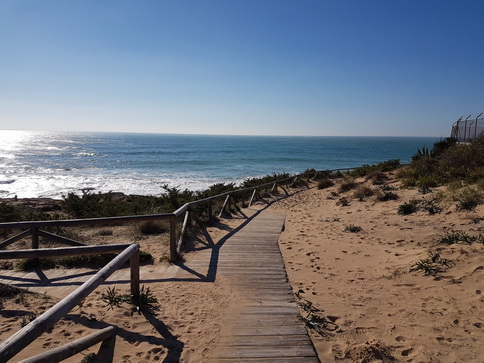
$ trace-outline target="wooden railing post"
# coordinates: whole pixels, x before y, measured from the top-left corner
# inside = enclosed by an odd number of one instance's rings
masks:
[[[131,286],[130,285],[131,290],[131,294],[137,302],[139,300],[140,288],[140,254],[138,249],[130,258],[130,270],[131,282],[130,280]]]
[[[277,183],[274,183],[272,187],[270,192],[271,194],[275,192],[277,192]]]
[[[39,232],[38,227],[34,227],[36,226],[32,227],[32,249],[38,249],[39,247]]]
[[[257,193],[257,188],[255,188],[250,200],[248,206],[250,207],[252,204]]]
[[[177,250],[176,248],[177,255],[181,250],[181,249],[183,242],[184,237],[188,229],[191,225],[191,213],[188,209],[185,213],[184,221],[182,227],[182,228],[179,239],[177,243]]]
[[[226,209],[230,202],[231,196],[232,195],[228,194],[225,200],[221,210],[218,216],[218,218],[221,218]]]
[[[177,248],[176,231],[176,216],[172,216],[169,220],[170,220],[170,260],[171,262],[175,262],[178,258]]]
[[[208,217],[209,223],[212,224],[213,222],[213,205],[212,201],[210,201],[207,203]]]

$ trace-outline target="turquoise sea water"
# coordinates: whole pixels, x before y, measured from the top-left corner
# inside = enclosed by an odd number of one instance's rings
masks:
[[[309,168],[320,170],[360,166],[364,164],[372,164],[390,159],[399,159],[403,162],[408,162],[417,149],[426,146],[430,147],[439,138],[391,137],[293,137],[271,136],[230,136],[94,133],[62,133],[15,131],[0,131],[0,197],[50,197],[59,198],[69,192],[79,192],[83,188],[92,188],[96,191],[116,191],[132,194],[155,195],[161,193],[163,184],[184,189],[202,190],[217,182],[240,182],[247,178],[282,172],[299,173]]]

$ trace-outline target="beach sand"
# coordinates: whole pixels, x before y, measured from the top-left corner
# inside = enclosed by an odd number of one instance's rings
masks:
[[[473,212],[459,211],[451,201],[443,205],[443,211],[432,215],[423,210],[404,216],[397,213],[399,205],[412,199],[430,199],[438,193],[420,194],[418,190],[399,189],[394,191],[399,196],[398,200],[381,202],[370,196],[361,201],[353,197],[353,190],[334,196],[339,185],[326,189],[312,188],[273,203],[268,209],[287,213],[285,228],[279,239],[290,283],[301,302],[309,302],[321,311],[316,314],[332,323],[319,334],[310,329],[311,338],[322,362],[484,362],[484,347],[481,343],[484,339],[484,243],[445,245],[437,243],[446,230],[464,231],[472,235],[484,234],[484,210],[482,204]],[[128,306],[109,309],[99,297],[107,288],[100,287],[65,319],[56,324],[53,330],[43,335],[17,356],[17,360],[65,343],[107,324],[115,324],[119,327],[114,358],[115,362],[205,362],[217,346],[218,333],[229,317],[230,308],[236,308],[240,297],[222,278],[210,283],[183,281],[169,281],[150,283],[149,287],[158,299],[160,307],[154,317],[133,312]],[[5,300],[1,315],[0,339],[4,339],[20,328],[21,313],[29,311],[41,312],[57,301],[43,296],[24,295],[24,302]],[[451,261],[433,276],[413,268],[418,261],[428,258],[429,251]],[[166,246],[147,238],[139,241],[142,250],[147,250],[155,256],[155,265],[168,263],[159,261],[166,255]],[[223,219],[224,229],[209,228],[210,237],[216,242],[242,223],[243,219]],[[70,358],[66,362],[79,362],[88,351]],[[344,231],[350,226],[362,227],[360,232]],[[198,252],[190,252],[184,255],[189,262]],[[124,240],[116,233],[110,237],[120,243]],[[346,196],[349,205],[341,205],[340,198]],[[128,286],[119,286],[120,292],[128,292]],[[370,181],[365,181],[370,188],[377,189]],[[97,353],[99,345],[88,350]],[[203,243],[203,235],[198,235],[199,243]]]
[[[338,186],[327,189],[312,189],[275,203],[271,208],[287,211],[286,228],[279,239],[292,289],[322,311],[322,316],[337,324],[336,330],[326,332],[326,336],[310,332],[322,362],[394,362],[484,362],[484,296],[484,243],[444,245],[438,243],[440,237],[447,231],[455,230],[464,231],[471,235],[480,235],[484,230],[484,210],[482,204],[473,212],[458,211],[453,203],[447,203],[441,212],[433,215],[424,210],[406,216],[397,214],[398,206],[413,199],[432,199],[439,191],[423,195],[416,190],[401,189],[393,191],[399,196],[399,200],[381,202],[370,196],[364,201],[352,198],[353,190],[335,197],[330,193],[337,190]],[[422,270],[414,271],[415,263],[428,257],[429,251],[451,261],[449,269],[426,276]],[[350,225],[362,227],[358,233],[344,231]],[[349,206],[342,206],[338,201],[341,196],[347,196]]]

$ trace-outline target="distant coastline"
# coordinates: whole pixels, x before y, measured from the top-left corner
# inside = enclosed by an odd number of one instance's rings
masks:
[[[372,164],[391,159],[398,159],[407,163],[418,148],[430,147],[439,137],[378,137],[338,136],[331,137],[311,136],[176,135],[152,134],[36,132],[15,132],[0,144],[0,168],[4,171],[0,178],[0,198],[10,198],[16,195],[20,198],[35,198],[44,197],[58,199],[70,192],[80,193],[81,188],[89,188],[101,192],[118,191],[126,194],[155,195],[162,193],[162,185],[192,190],[203,190],[216,183],[239,183],[248,178],[275,173],[298,173],[311,168],[319,170],[360,166],[366,164]]]

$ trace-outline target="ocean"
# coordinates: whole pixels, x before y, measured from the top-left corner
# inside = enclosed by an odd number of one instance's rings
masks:
[[[61,198],[71,192],[81,194],[81,189],[90,188],[95,192],[122,192],[127,194],[158,195],[163,192],[162,185],[192,190],[203,190],[216,183],[239,183],[248,178],[286,172],[291,174],[300,173],[309,168],[320,170],[353,167],[399,158],[402,163],[409,162],[416,151],[424,146],[430,147],[440,138],[432,137],[310,137],[254,136],[183,135],[119,133],[66,133],[0,130],[0,198],[35,198],[40,197]]]

